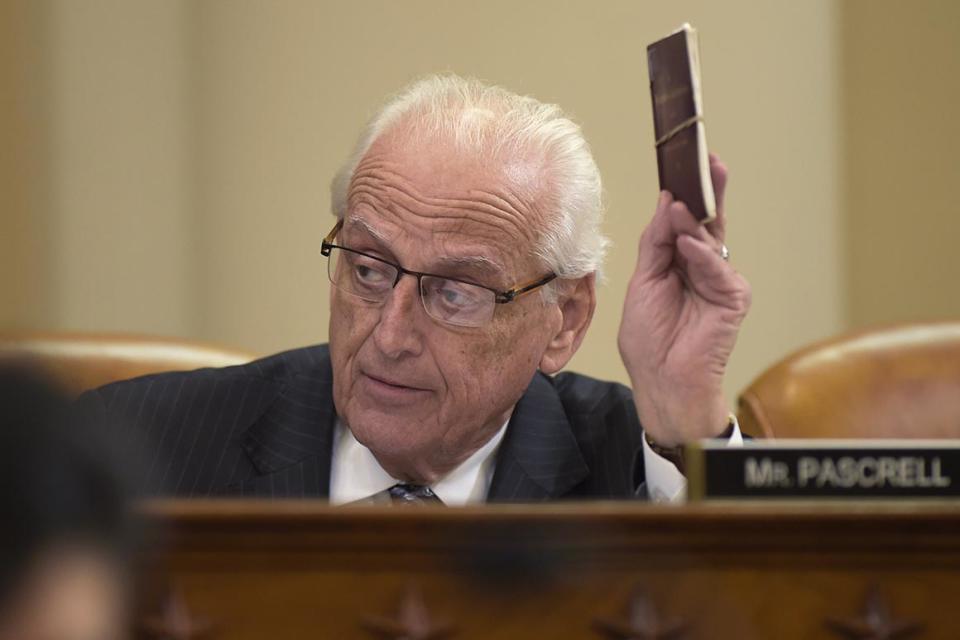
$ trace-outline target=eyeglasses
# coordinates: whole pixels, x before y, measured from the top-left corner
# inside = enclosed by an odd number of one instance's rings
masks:
[[[344,224],[341,218],[323,241],[320,253],[328,258],[328,275],[331,282],[337,289],[370,303],[383,304],[403,275],[410,275],[417,278],[422,305],[429,316],[444,323],[465,327],[481,327],[492,319],[497,304],[507,304],[555,279],[556,275],[552,273],[536,281],[515,286],[505,291],[500,291],[481,285],[454,278],[412,271],[372,255],[332,243]]]

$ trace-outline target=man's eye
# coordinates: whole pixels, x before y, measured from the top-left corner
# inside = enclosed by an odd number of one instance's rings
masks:
[[[444,301],[449,304],[459,304],[466,301],[464,296],[460,292],[449,289],[444,289],[440,292],[443,297]]]
[[[455,283],[446,283],[438,286],[434,291],[439,295],[442,302],[448,306],[464,307],[472,305],[476,302],[476,296],[471,294],[471,292],[466,290],[463,285]]]
[[[373,285],[382,283],[387,279],[384,271],[368,265],[360,264],[354,264],[354,272],[358,280],[364,284]]]
[[[365,280],[370,278],[376,274],[371,268],[363,265],[357,265],[355,269],[357,274],[360,278]]]

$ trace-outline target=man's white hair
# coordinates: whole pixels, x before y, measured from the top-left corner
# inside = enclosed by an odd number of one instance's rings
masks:
[[[518,160],[535,159],[541,163],[541,176],[547,188],[541,198],[547,219],[534,253],[560,278],[576,278],[600,271],[609,241],[600,230],[603,215],[602,186],[598,168],[579,126],[565,116],[559,106],[541,102],[477,80],[446,74],[429,76],[414,82],[385,103],[365,127],[351,156],[334,178],[331,188],[333,213],[342,219],[347,212],[348,188],[355,170],[373,143],[383,134],[394,129],[416,137],[446,141],[490,159]]]

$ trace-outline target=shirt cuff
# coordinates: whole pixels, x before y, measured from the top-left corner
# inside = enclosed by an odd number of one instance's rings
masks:
[[[657,503],[671,503],[678,504],[686,502],[687,482],[685,477],[674,464],[654,451],[650,446],[645,435],[642,439],[645,479],[650,500]],[[743,439],[736,416],[730,416],[734,427],[727,441],[727,446],[734,447],[742,446]]]

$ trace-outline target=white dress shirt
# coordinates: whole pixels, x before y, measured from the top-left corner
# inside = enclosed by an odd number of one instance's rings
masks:
[[[331,470],[330,503],[342,504],[364,499],[381,492],[402,481],[392,477],[382,468],[370,450],[356,440],[351,431],[338,418],[336,422]],[[494,471],[496,454],[506,430],[509,420],[490,440],[456,468],[430,487],[446,506],[460,506],[485,502]]]
[[[331,504],[343,504],[365,499],[381,492],[402,481],[392,477],[382,468],[370,450],[358,442],[349,429],[338,418],[336,422],[331,470],[330,499]],[[495,467],[496,455],[508,425],[509,419],[488,442],[447,475],[430,487],[446,506],[460,506],[485,502]],[[642,436],[644,464],[648,494],[652,501],[663,503],[681,503],[686,501],[687,480],[674,464],[653,451]],[[739,426],[734,417],[734,429],[727,446],[741,446],[743,441]]]
[[[642,439],[644,465],[648,495],[651,501],[659,503],[686,503],[687,489],[687,482],[686,478],[673,463],[656,453],[649,445],[644,435]],[[743,439],[736,416],[730,416],[733,423],[733,429],[726,446],[737,447],[742,446]]]

